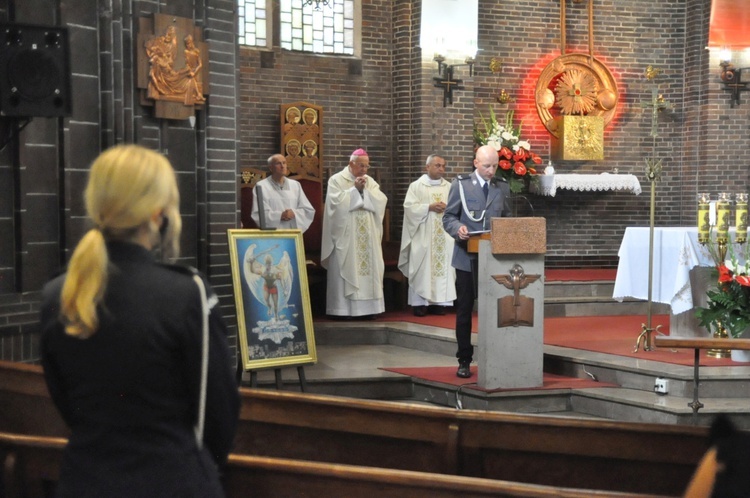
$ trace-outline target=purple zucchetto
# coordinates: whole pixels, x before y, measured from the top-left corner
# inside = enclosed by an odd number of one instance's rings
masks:
[[[367,156],[369,157],[367,152],[363,149],[361,148],[357,148],[352,154],[352,156]]]

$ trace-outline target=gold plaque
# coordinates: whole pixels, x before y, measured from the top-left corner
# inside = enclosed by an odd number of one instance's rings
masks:
[[[604,160],[603,141],[604,120],[602,116],[559,116],[554,119],[558,135],[552,137],[551,160]]]

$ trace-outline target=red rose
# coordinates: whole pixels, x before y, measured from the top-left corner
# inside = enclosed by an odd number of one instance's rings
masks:
[[[534,163],[537,164],[541,164],[542,162],[542,158],[539,156],[533,153],[530,153],[531,158]]]
[[[500,169],[505,170],[510,170],[511,168],[511,164],[509,161],[505,160],[501,160],[500,159],[499,164]]]

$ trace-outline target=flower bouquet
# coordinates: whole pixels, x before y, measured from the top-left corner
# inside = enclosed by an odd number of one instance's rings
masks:
[[[729,258],[724,261],[720,259],[712,240],[708,246],[710,252],[717,264],[716,268],[718,275],[716,288],[707,291],[708,301],[708,307],[695,307],[695,314],[700,324],[715,334],[723,328],[731,338],[739,338],[750,325],[750,264],[746,252],[743,263],[739,263],[731,243],[727,243],[730,254]]]
[[[491,145],[499,153],[499,161],[496,176],[504,179],[509,185],[511,193],[520,193],[525,191],[529,183],[537,173],[535,165],[542,164],[542,158],[530,151],[531,146],[528,141],[520,139],[521,131],[521,126],[513,127],[513,111],[507,111],[503,123],[499,122],[491,106],[488,120],[480,114],[481,123],[483,131],[475,121],[473,133],[475,146]]]

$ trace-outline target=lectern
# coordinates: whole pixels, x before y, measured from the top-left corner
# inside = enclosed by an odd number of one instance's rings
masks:
[[[534,388],[543,385],[544,284],[544,256],[546,252],[546,219],[537,217],[521,218],[492,218],[490,233],[473,237],[469,242],[469,251],[478,252],[478,380],[479,387],[486,389]]]

